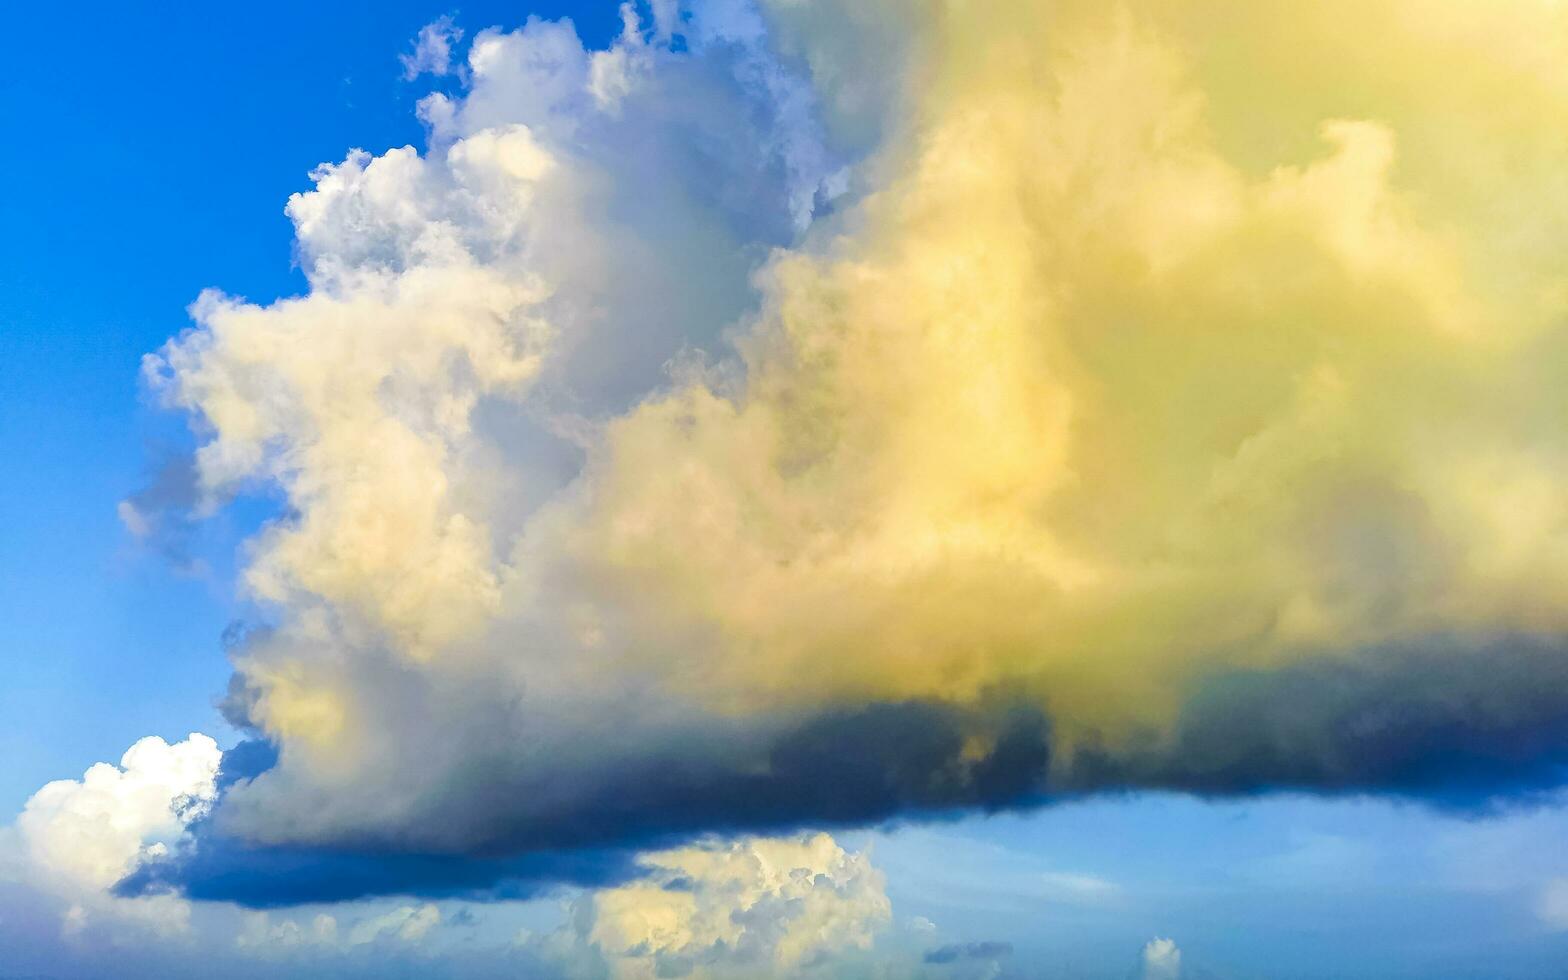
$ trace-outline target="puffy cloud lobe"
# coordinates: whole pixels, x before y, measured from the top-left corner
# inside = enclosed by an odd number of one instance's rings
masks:
[[[863,230],[822,250],[782,257],[771,270],[764,313],[745,342],[746,390],[738,398],[699,384],[678,391],[613,424],[581,545],[623,596],[644,597],[653,623],[674,621],[669,644],[640,644],[677,687],[744,703],[969,695],[1006,677],[1037,685],[1062,730],[1121,728],[1176,710],[1184,682],[1205,668],[1365,644],[1402,631],[1512,618],[1517,595],[1494,578],[1470,500],[1456,499],[1455,468],[1526,420],[1501,420],[1475,447],[1436,443],[1453,386],[1500,382],[1474,376],[1475,325],[1450,322],[1477,304],[1454,292],[1459,260],[1389,184],[1394,134],[1383,122],[1328,122],[1322,158],[1252,179],[1214,148],[1180,58],[1143,24],[1080,14],[1041,69],[1055,84],[1036,90],[1035,53],[968,22],[953,26],[951,83],[939,86],[902,172],[863,208]],[[699,630],[714,635],[711,657],[675,654]],[[1528,335],[1531,309],[1486,311]],[[1398,366],[1415,377],[1397,392],[1381,382]],[[1303,263],[1313,271],[1297,281],[1276,271]]]
[[[1178,980],[1181,972],[1181,952],[1173,940],[1166,938],[1155,938],[1144,947],[1142,955],[1142,975],[1145,980]]]
[[[577,531],[618,603],[643,603],[638,653],[676,689],[742,708],[843,699],[970,698],[1001,682],[1036,689],[1061,740],[1115,742],[1170,722],[1205,673],[1376,649],[1387,639],[1526,623],[1556,630],[1555,614],[1526,595],[1561,577],[1549,542],[1561,523],[1550,507],[1527,509],[1541,524],[1502,557],[1490,494],[1465,489],[1479,459],[1512,456],[1519,493],[1552,477],[1561,448],[1542,426],[1547,391],[1476,414],[1528,366],[1559,307],[1555,272],[1526,289],[1483,280],[1482,256],[1506,230],[1479,221],[1455,235],[1450,200],[1420,208],[1395,182],[1400,120],[1320,119],[1316,157],[1257,173],[1224,155],[1226,133],[1205,112],[1204,70],[1180,53],[1183,24],[1066,3],[991,19],[937,13],[938,53],[908,141],[888,151],[891,180],[863,204],[853,234],[778,259],[765,282],[765,309],[740,347],[747,374],[741,395],[699,382],[657,399],[612,424],[589,515]],[[1546,67],[1520,84],[1543,106],[1561,104],[1561,72]],[[1558,178],[1531,173],[1547,194]]]
[[[891,915],[881,876],[862,855],[847,853],[825,834],[796,839],[743,839],[727,844],[709,844],[650,854],[642,858],[648,873],[639,881],[586,896],[575,920],[581,939],[599,951],[615,977],[801,975],[830,968],[834,957],[847,950],[868,949]]]
[[[59,780],[45,785],[27,801],[14,826],[27,882],[70,903],[63,922],[67,932],[80,932],[98,912],[114,920],[144,924],[162,933],[185,929],[189,914],[185,902],[163,895],[117,901],[110,898],[110,888],[142,860],[166,854],[183,836],[187,827],[213,804],[220,753],[213,739],[195,732],[184,741],[171,745],[155,735],[142,739],[125,752],[118,767],[105,762],[92,766],[80,780]]]
[[[858,65],[826,30],[865,19],[828,3],[659,5],[649,26],[630,9],[611,49],[588,52],[565,22],[479,33],[470,49],[468,94],[423,102],[432,148],[348,157],[290,203],[312,292],[263,307],[209,294],[195,306],[198,326],[151,363],[166,392],[206,427],[197,470],[210,493],[252,479],[281,485],[293,510],[257,540],[248,581],[278,620],[237,653],[236,709],[281,750],[276,767],[232,783],[194,851],[132,877],[265,904],[336,881],[351,889],[476,888],[583,860],[613,877],[628,853],[710,830],[799,828],[1147,785],[1234,794],[1282,786],[1479,799],[1560,777],[1563,535],[1560,352],[1566,281],[1539,245],[1561,236],[1563,135],[1545,126],[1568,102],[1559,10],[1536,4],[1333,3],[1284,12],[1213,0],[1154,5],[1004,4],[980,18],[960,5],[921,4],[852,36],[877,54]],[[825,102],[830,120],[888,114],[879,151],[845,182],[813,117]],[[730,332],[732,356],[704,357],[743,313],[755,283],[758,307]],[[1306,60],[1276,51],[1277,38],[1312,38]],[[822,204],[841,183],[860,192],[824,218]]]
[[[187,741],[170,745],[154,735],[139,741],[124,753],[118,767],[103,762],[90,768],[80,780],[60,780],[47,784],[29,799],[16,823],[30,860],[63,879],[89,887],[105,887],[124,874],[144,848],[169,841],[214,798],[214,780],[220,756],[215,742],[207,736],[193,733]]]
[[[272,527],[247,580],[260,597],[282,603],[301,595],[331,602],[396,636],[402,648],[419,657],[455,636],[495,605],[497,587],[484,528],[452,501],[445,469],[469,446],[473,406],[483,394],[513,394],[534,376],[547,328],[528,312],[542,288],[484,264],[515,245],[514,209],[526,206],[530,188],[553,164],[524,127],[489,133],[450,151],[451,166],[438,175],[409,149],[372,160],[363,153],[317,171],[318,191],[290,202],[315,290],[308,296],[261,308],[208,292],[191,309],[200,326],[148,361],[147,372],[173,403],[199,409],[213,436],[198,450],[198,473],[209,494],[256,476],[282,483],[300,519]],[[465,213],[463,224],[435,217],[449,209]],[[501,194],[506,212],[495,212],[487,202]],[[281,715],[274,724],[286,729],[295,723]]]

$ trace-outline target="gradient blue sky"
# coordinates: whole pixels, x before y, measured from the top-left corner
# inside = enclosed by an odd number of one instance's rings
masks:
[[[153,406],[138,375],[140,358],[189,325],[185,307],[209,284],[260,303],[305,290],[282,207],[313,167],[358,146],[374,153],[424,140],[414,101],[455,79],[404,81],[397,58],[421,26],[449,10],[400,0],[384,3],[170,4],[152,14],[133,5],[21,6],[7,15],[13,40],[0,71],[0,179],[5,185],[0,287],[0,584],[0,811],[12,815],[47,780],[75,777],[149,733],[173,741],[200,730],[231,746],[238,738],[213,707],[231,674],[222,639],[226,626],[251,614],[235,593],[243,540],[279,507],[266,493],[250,496],[195,526],[180,562],[137,542],[124,529],[115,507],[193,446],[184,419]],[[885,875],[898,922],[929,918],[950,941],[1011,943],[1010,976],[1138,976],[1141,944],[1167,934],[1181,944],[1184,977],[1553,977],[1568,974],[1568,912],[1546,899],[1568,872],[1568,811],[1548,799],[1477,815],[1383,800],[1275,796],[1218,803],[1162,794],[1130,794],[1025,813],[844,833],[842,843],[868,848]],[[621,28],[612,3],[468,3],[454,13],[464,27],[519,26],[528,14],[571,17],[588,47],[604,47]],[[51,970],[47,955],[29,953],[26,970]]]

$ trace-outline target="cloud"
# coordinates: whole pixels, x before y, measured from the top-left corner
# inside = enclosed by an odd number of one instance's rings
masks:
[[[90,767],[80,780],[59,780],[47,784],[30,797],[16,821],[14,831],[21,876],[32,886],[69,903],[61,922],[66,933],[80,933],[99,915],[114,922],[139,924],[161,933],[186,930],[190,913],[185,902],[164,894],[128,899],[111,899],[110,888],[142,860],[162,856],[182,838],[188,825],[206,812],[216,797],[215,780],[220,754],[215,741],[195,732],[185,740],[171,745],[154,735],[140,740],[123,754],[118,767],[103,762]]]
[[[147,360],[148,378],[197,429],[196,486],[207,502],[256,485],[282,492],[287,510],[250,543],[244,584],[268,621],[237,648],[229,709],[276,757],[232,779],[187,846],[144,861],[119,886],[126,895],[164,887],[261,906],[379,894],[482,895],[631,880],[637,854],[720,833],[775,833],[1152,787],[1226,796],[1280,789],[1389,793],[1472,807],[1537,792],[1562,780],[1565,555],[1560,380],[1566,280],[1543,246],[1564,233],[1560,134],[1539,124],[1564,110],[1563,11],[1536,4],[1329,3],[1286,13],[1206,0],[1166,4],[1003,4],[995,13],[782,0],[626,8],[620,37],[595,52],[563,20],[474,35],[462,93],[421,102],[430,143],[326,164],[288,205],[310,291],[263,305],[208,291],[191,307],[195,326]],[[454,27],[427,38],[445,68]]]
[[[645,877],[626,885],[585,895],[573,921],[579,940],[598,950],[615,977],[691,976],[696,977],[832,974],[832,962],[843,952],[868,949],[891,915],[881,876],[863,855],[847,853],[825,834],[807,837],[774,839],[747,838],[724,844],[709,844],[644,855]]]
[[[1048,893],[1067,901],[1079,903],[1099,903],[1115,898],[1120,894],[1121,888],[1114,882],[1096,875],[1073,872],[1047,871],[1040,874]]]
[[[1010,943],[996,941],[981,942],[946,945],[927,952],[924,956],[924,963],[942,965],[974,960],[996,960],[1011,956],[1013,949]]]
[[[558,930],[524,939],[516,948],[482,928],[469,905],[427,902],[339,902],[330,911],[248,912],[225,903],[191,903],[163,892],[147,897],[115,897],[113,884],[141,856],[181,847],[222,784],[249,771],[257,752],[241,746],[220,757],[213,740],[197,734],[173,746],[151,736],[127,750],[120,766],[96,765],[79,781],[53,782],[36,793],[15,825],[2,830],[4,880],[23,883],[31,912],[51,910],[38,896],[59,900],[59,946],[34,933],[29,950],[68,975],[193,975],[192,968],[271,976],[283,962],[316,975],[381,976],[390,964],[407,962],[448,975],[468,975],[475,963],[522,968],[532,976],[645,976],[742,977],[767,972],[830,976],[850,957],[868,955],[892,917],[883,877],[865,854],[847,851],[826,834],[710,840],[680,848],[631,854],[617,882],[555,898],[566,914]],[[486,918],[516,915],[523,895],[490,895]],[[0,928],[13,928],[10,906],[0,916]],[[564,877],[558,868],[545,879],[555,884]],[[501,975],[489,967],[475,975]]]
[[[584,767],[570,779],[551,777],[552,796],[539,797],[535,773],[491,754],[479,780],[453,773],[442,790],[428,815],[408,812],[409,801],[384,786],[371,795],[301,806],[280,770],[264,770],[252,780],[235,776],[225,797],[228,810],[196,825],[192,846],[144,863],[118,887],[128,895],[176,887],[195,897],[233,901],[257,907],[405,892],[470,897],[525,895],[562,880],[585,885],[612,884],[635,874],[634,853],[713,830],[774,831],[817,825],[852,825],[886,820],[912,810],[1024,804],[1044,776],[1048,748],[1041,718],[1026,711],[959,711],[949,704],[882,704],[798,719],[782,718],[770,729],[708,717],[689,721],[683,730],[648,729],[649,741],[559,747],[581,755]],[[506,726],[501,718],[493,728],[473,720],[492,752]],[[407,751],[435,736],[404,724]],[[269,820],[277,807],[298,807],[287,826],[273,826]],[[386,778],[390,784],[410,761],[391,757]],[[501,812],[486,802],[498,796],[515,801]],[[348,846],[322,846],[349,832],[356,836]],[[269,817],[266,824],[250,823],[256,810]]]
[[[117,503],[116,513],[127,532],[139,543],[153,548],[177,570],[193,574],[202,572],[205,566],[191,554],[191,541],[201,517],[201,502],[193,460],[189,453],[167,453],[158,463],[146,485]]]
[[[413,80],[426,73],[436,76],[444,76],[450,73],[453,48],[460,42],[463,35],[462,29],[457,27],[450,15],[444,15],[436,20],[422,27],[417,35],[412,53],[399,55],[399,59],[403,67],[405,80]]]
[[[1536,905],[1537,915],[1541,922],[1553,930],[1568,931],[1568,879],[1558,878],[1549,881],[1541,889]]]
[[[1178,980],[1181,972],[1181,951],[1170,938],[1155,938],[1145,945],[1142,955],[1142,976],[1147,980]]]
[[[275,919],[266,911],[249,912],[234,942],[238,950],[264,956],[291,955],[306,952],[320,956],[350,953],[362,947],[377,946],[383,954],[387,945],[414,947],[422,943],[442,922],[441,910],[433,902],[416,905],[398,905],[379,913],[363,915],[356,921],[341,924],[338,916],[321,912],[304,921],[294,918]]]
[[[339,942],[339,927],[335,917],[325,913],[318,914],[305,925],[289,918],[275,923],[266,912],[254,912],[247,917],[243,930],[235,939],[236,946],[243,950],[274,951],[295,949],[301,947],[333,946]]]
[[[1242,795],[1287,788],[1333,793],[1384,792],[1463,809],[1483,808],[1542,795],[1561,785],[1568,759],[1561,746],[1568,729],[1568,708],[1549,692],[1560,690],[1568,661],[1561,639],[1524,636],[1474,638],[1434,637],[1358,652],[1356,656],[1214,675],[1190,695],[1168,732],[1111,752],[1089,748],[1076,754],[1074,779],[1084,786],[1155,786],[1209,794]]]
[[[361,922],[349,933],[348,942],[352,945],[362,945],[372,942],[385,935],[407,942],[416,942],[423,938],[440,922],[441,916],[438,908],[434,904],[426,903],[419,906],[403,906],[381,916]]]
[[[633,4],[627,3],[621,5],[623,28],[619,41],[606,50],[596,51],[589,55],[589,71],[587,87],[595,102],[601,109],[614,111],[652,67],[652,52],[643,35],[641,24]]]

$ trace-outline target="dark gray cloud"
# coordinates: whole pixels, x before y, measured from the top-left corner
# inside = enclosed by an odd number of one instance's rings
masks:
[[[142,868],[119,886],[123,894],[172,889],[194,896],[265,906],[393,893],[492,898],[532,894],[558,883],[601,884],[636,874],[635,852],[711,834],[868,826],[982,810],[1032,807],[1097,793],[1159,789],[1222,797],[1286,791],[1394,796],[1477,811],[1524,802],[1562,784],[1568,757],[1568,656],[1559,640],[1506,635],[1487,638],[1442,638],[1267,671],[1238,671],[1209,678],[1192,692],[1173,730],[1114,752],[1091,746],[1053,755],[1048,717],[1018,699],[994,695],[971,705],[920,701],[858,705],[791,719],[724,721],[708,718],[656,732],[635,725],[605,736],[577,765],[552,767],[544,784],[515,758],[494,754],[451,767],[395,822],[346,834],[325,833],[308,845],[257,846],[230,832],[222,802],[187,850]],[[276,757],[265,743],[246,743],[227,754],[220,781],[229,791],[262,783]]]
[[[196,572],[200,567],[194,554],[193,545],[199,523],[197,511],[201,495],[194,457],[190,452],[162,448],[149,452],[152,462],[145,484],[122,500],[117,508],[121,522],[134,538],[160,555],[179,571]]]
[[[984,941],[946,945],[929,951],[922,957],[925,964],[944,965],[967,961],[993,961],[1010,956],[1014,950],[1011,943],[997,941]]]
[[[1561,785],[1568,762],[1568,646],[1559,638],[1508,635],[1482,638],[1449,636],[1335,657],[1324,657],[1271,670],[1239,671],[1206,678],[1189,697],[1173,734],[1149,738],[1134,750],[1079,752],[1060,787],[1085,791],[1160,788],[1224,797],[1282,790],[1400,795],[1446,806],[1472,808],[1506,804]]]

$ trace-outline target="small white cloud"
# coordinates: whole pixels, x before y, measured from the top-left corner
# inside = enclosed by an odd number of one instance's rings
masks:
[[[452,71],[452,48],[462,39],[463,31],[455,25],[450,15],[444,15],[433,22],[421,28],[416,38],[413,53],[399,56],[404,69],[404,79],[412,80],[425,73],[443,77]]]
[[[76,936],[84,931],[88,923],[89,915],[86,909],[81,904],[73,904],[66,911],[62,917],[61,934],[68,938]]]
[[[376,917],[364,920],[357,924],[351,932],[348,940],[350,945],[362,945],[374,942],[384,937],[404,942],[417,942],[425,937],[440,921],[440,911],[434,904],[426,903],[419,906],[403,906]]]
[[[1155,938],[1145,945],[1142,955],[1144,980],[1178,980],[1181,970],[1181,952],[1174,941],[1168,938]]]
[[[1120,893],[1120,888],[1116,883],[1092,874],[1057,871],[1049,871],[1041,873],[1041,878],[1052,897],[1062,901],[1084,904],[1091,904],[1109,900]]]
[[[1537,901],[1536,910],[1538,918],[1546,925],[1556,931],[1568,931],[1568,878],[1561,877],[1550,880],[1542,889]]]
[[[121,500],[117,506],[117,514],[123,525],[132,536],[138,539],[144,539],[151,534],[151,526],[145,515],[129,500]]]
[[[308,923],[303,924],[293,919],[286,919],[275,922],[267,912],[254,912],[246,917],[244,928],[236,938],[238,948],[259,952],[267,952],[311,946],[335,946],[338,940],[337,920],[329,914],[318,914]]]

